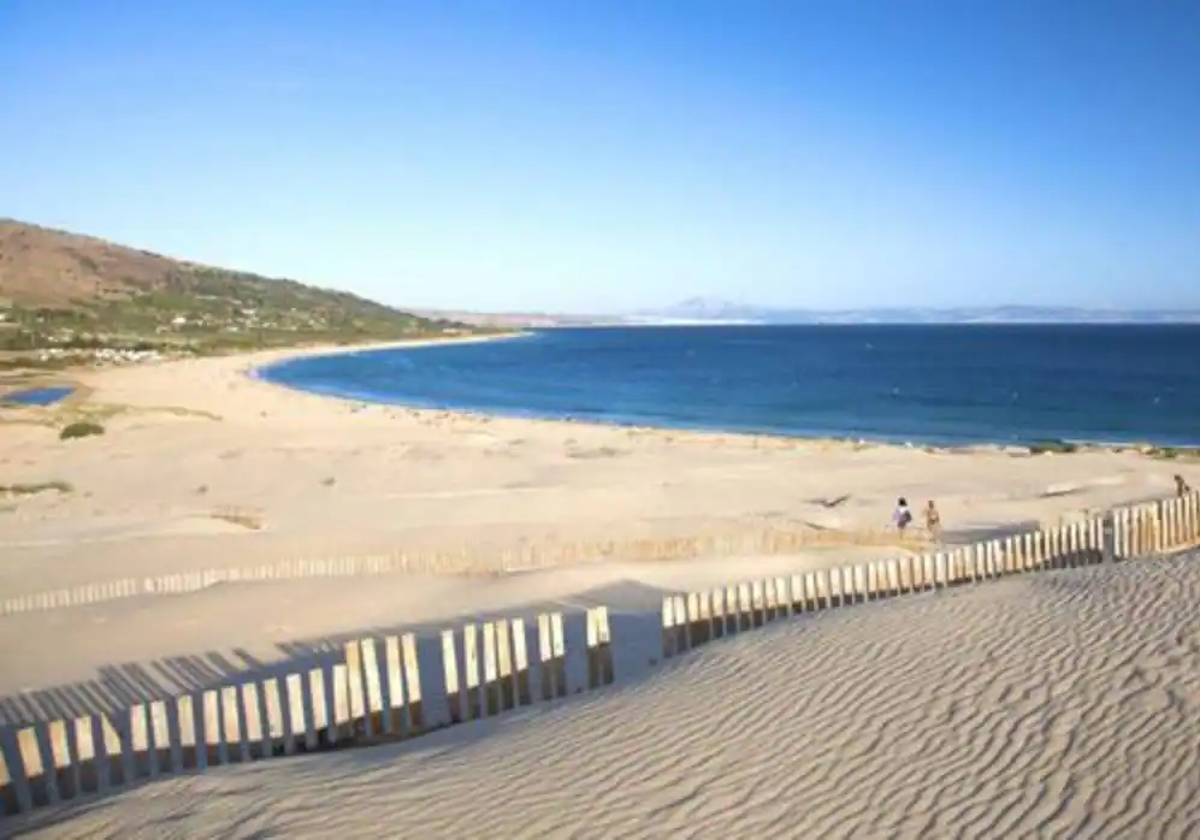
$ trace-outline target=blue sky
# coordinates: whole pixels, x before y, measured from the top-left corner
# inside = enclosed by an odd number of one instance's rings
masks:
[[[1069,0],[822,2],[560,0],[556,2],[303,2],[0,0],[0,214],[97,235],[168,254],[351,290],[397,304],[487,309],[599,311],[653,306],[696,295],[793,306],[1061,304],[1200,308],[1200,4],[1194,0]]]

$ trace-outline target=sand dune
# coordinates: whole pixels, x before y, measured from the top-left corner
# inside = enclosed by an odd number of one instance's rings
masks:
[[[119,715],[132,705],[222,685],[254,680],[269,672],[292,673],[310,668],[321,654],[341,655],[345,641],[383,633],[415,632],[436,645],[438,632],[486,617],[535,617],[546,610],[574,611],[602,603],[615,612],[642,617],[649,630],[649,648],[656,647],[663,594],[834,566],[872,555],[843,549],[779,557],[707,558],[681,563],[618,563],[592,564],[497,577],[458,578],[428,575],[397,575],[374,579],[336,578],[248,584],[222,584],[183,595],[142,596],[75,608],[24,613],[0,618],[0,636],[21,642],[0,646],[0,728],[101,712]],[[644,657],[621,666],[644,664]]]
[[[1018,457],[994,449],[955,453],[711,433],[688,433],[469,416],[332,400],[291,391],[247,377],[247,371],[285,355],[274,351],[242,358],[210,358],[95,372],[82,377],[90,390],[82,405],[45,409],[0,409],[0,466],[5,484],[69,483],[74,491],[4,499],[0,517],[0,590],[8,596],[117,578],[338,554],[364,556],[406,548],[513,547],[529,541],[593,541],[720,534],[756,534],[768,529],[860,532],[886,528],[896,496],[938,500],[948,539],[967,542],[1000,529],[1049,523],[1172,491],[1171,475],[1181,470],[1192,484],[1200,484],[1198,464],[1157,461],[1134,452]],[[55,433],[65,411],[103,416],[107,432],[102,437],[62,442]],[[247,511],[255,527],[239,527],[218,518],[222,510]],[[834,508],[821,501],[846,497]]]
[[[1004,837],[1183,838],[1200,834],[1200,780],[1193,766],[1200,737],[1200,558],[1042,574],[791,620],[705,647],[646,678],[543,709],[454,728],[405,745],[235,767],[144,786],[112,799],[38,816],[21,837],[404,837],[725,838],[739,836],[894,838]]]

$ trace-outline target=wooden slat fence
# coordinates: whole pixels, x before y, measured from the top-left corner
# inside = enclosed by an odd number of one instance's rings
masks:
[[[119,718],[102,714],[25,726],[0,745],[0,814],[13,815],[173,774],[197,772],[222,765],[407,739],[440,728],[610,684],[615,679],[608,609],[599,605],[582,614],[544,613],[529,627],[522,618],[497,620],[441,632],[441,658],[421,662],[416,634],[359,639],[346,645],[344,661],[295,673],[134,706]],[[565,624],[579,619],[583,649],[568,650]],[[566,667],[571,656],[580,660],[578,670]]]
[[[441,632],[437,656],[422,662],[415,634],[359,639],[345,646],[344,661],[295,673],[134,706],[121,718],[100,714],[36,724],[6,734],[0,745],[0,810],[7,816],[179,773],[201,772],[211,767],[403,739],[611,684],[616,676],[608,608],[598,605],[580,616],[548,612],[527,623],[523,617],[488,621]],[[1200,545],[1200,492],[1186,496],[1117,510],[1106,516],[942,551],[738,583],[700,592],[669,594],[662,602],[661,654],[667,659],[716,639],[745,632],[788,617],[916,593],[941,590],[1021,574],[1157,556]],[[583,627],[569,626],[581,616]]]
[[[661,651],[663,658],[671,658],[714,639],[743,632],[786,617],[919,592],[940,590],[1028,572],[1074,568],[1109,561],[1123,561],[1167,554],[1200,545],[1200,492],[1116,510],[1108,515],[919,556],[907,556],[723,586],[706,591],[666,595],[661,606]]]

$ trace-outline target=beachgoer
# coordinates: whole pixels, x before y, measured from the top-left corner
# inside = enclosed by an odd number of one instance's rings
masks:
[[[904,536],[907,526],[912,522],[912,515],[905,498],[902,497],[898,499],[896,508],[893,514],[893,521],[900,534]]]
[[[1182,476],[1177,474],[1174,478],[1176,485],[1178,496],[1182,497],[1190,493],[1191,489]]]
[[[934,500],[928,500],[925,512],[925,519],[926,529],[931,540],[936,542],[940,540],[941,529],[940,514],[935,505]]]

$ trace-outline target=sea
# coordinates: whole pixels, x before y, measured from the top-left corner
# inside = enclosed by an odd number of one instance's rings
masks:
[[[1200,446],[1200,325],[860,325],[738,326],[553,329],[505,340],[300,358],[265,367],[258,375],[289,387],[353,400],[524,417],[565,418],[614,424],[951,446],[978,444],[1024,445],[1047,441]]]

